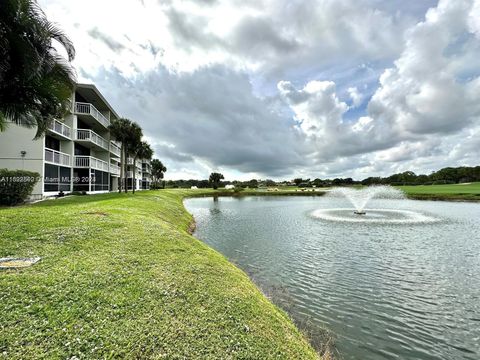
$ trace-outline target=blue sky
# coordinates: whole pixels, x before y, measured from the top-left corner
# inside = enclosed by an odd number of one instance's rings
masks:
[[[49,18],[59,24],[74,41],[78,53],[74,62],[80,82],[94,82],[122,115],[140,123],[156,154],[168,166],[167,178],[207,178],[210,171],[221,171],[229,179],[316,177],[350,177],[361,178],[408,170],[423,174],[444,166],[478,165],[480,139],[480,84],[478,59],[480,55],[480,0],[295,0],[163,0],[93,1],[40,0],[40,4]]]

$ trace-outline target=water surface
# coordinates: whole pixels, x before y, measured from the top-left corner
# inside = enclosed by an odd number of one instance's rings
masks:
[[[348,207],[348,202],[324,197],[248,197],[244,198],[200,198],[186,200],[185,205],[195,217],[197,224],[196,236],[244,269],[263,290],[268,293],[297,320],[307,324],[312,332],[323,326],[331,329],[337,336],[337,347],[344,359],[480,359],[480,204],[395,200],[374,202],[373,207],[411,210],[439,220],[435,222],[405,224],[332,221],[316,218],[312,214],[315,210]]]

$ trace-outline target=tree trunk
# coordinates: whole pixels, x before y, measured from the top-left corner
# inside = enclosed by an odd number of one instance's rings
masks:
[[[125,170],[124,187],[124,192],[127,193],[128,191],[127,171],[128,167],[127,160],[128,162],[128,153],[129,152],[125,151],[125,160],[124,165],[123,165]]]
[[[124,168],[123,166],[125,161],[124,150],[124,144],[122,143],[121,153],[120,168],[120,178],[118,184],[118,191],[120,194],[122,190],[122,186],[125,173],[124,172]]]
[[[135,194],[136,182],[136,157],[134,157],[133,160],[133,171],[132,188],[133,194]]]

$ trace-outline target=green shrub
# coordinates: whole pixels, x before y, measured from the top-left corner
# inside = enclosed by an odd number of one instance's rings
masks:
[[[24,202],[32,192],[35,185],[38,181],[40,177],[39,173],[22,170],[16,170],[0,169],[0,205],[15,205]]]

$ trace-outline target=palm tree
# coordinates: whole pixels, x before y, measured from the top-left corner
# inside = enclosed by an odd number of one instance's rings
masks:
[[[219,185],[221,180],[225,178],[224,177],[223,174],[214,172],[210,174],[209,181],[212,185],[213,189],[217,189]]]
[[[121,192],[123,186],[126,190],[126,163],[127,155],[126,151],[127,147],[127,142],[129,135],[128,133],[131,127],[133,122],[130,120],[125,118],[121,118],[116,120],[113,120],[109,126],[110,133],[116,140],[122,144],[121,149],[121,158],[120,175],[119,192]]]
[[[151,162],[152,173],[153,179],[156,185],[158,185],[159,180],[164,178],[164,174],[167,170],[167,169],[159,159],[153,159]]]
[[[148,143],[144,141],[140,141],[134,150],[133,156],[134,164],[135,164],[137,159],[145,159],[149,160],[151,159],[153,155],[153,151],[149,144]],[[136,171],[134,171],[133,176],[133,193],[135,193],[136,173]]]
[[[31,128],[37,127],[35,138],[42,136],[54,118],[62,118],[71,107],[71,95],[74,87],[75,79],[73,70],[69,62],[73,60],[75,51],[72,43],[62,31],[49,22],[35,0],[0,0],[0,131],[5,130],[8,122]],[[52,44],[54,40],[62,46],[67,51],[68,61],[59,55]]]
[[[133,193],[135,190],[135,186],[136,160],[135,156],[139,146],[141,142],[141,138],[143,137],[143,133],[141,127],[135,122],[131,122],[128,129],[126,136],[126,145],[125,147],[127,160],[129,157],[133,157],[133,172],[132,185]],[[125,192],[128,192],[127,185],[127,181],[125,178]],[[128,165],[126,160],[125,163],[125,173]]]

